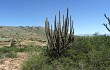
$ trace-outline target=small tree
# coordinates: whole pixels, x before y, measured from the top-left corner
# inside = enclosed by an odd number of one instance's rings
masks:
[[[109,25],[110,26],[110,21],[109,17],[106,16],[106,14],[104,14],[105,18],[108,20],[108,25],[106,24],[105,23],[103,24],[110,33],[110,28],[107,26]]]
[[[21,47],[21,44],[20,43],[25,40],[25,37],[21,37],[19,33],[17,31],[15,36],[11,36],[13,37],[13,40],[11,44],[12,46],[16,46]]]
[[[55,57],[56,58],[61,56],[65,53],[69,46],[69,44],[73,42],[74,40],[74,34],[73,21],[71,19],[71,14],[69,19],[68,14],[68,8],[67,10],[67,15],[65,19],[64,18],[64,14],[63,17],[63,24],[61,27],[60,14],[60,10],[59,13],[59,20],[57,24],[56,19],[56,14],[55,16],[54,25],[54,29],[52,28],[52,24],[50,29],[50,25],[48,20],[46,17],[45,26],[45,31],[48,42],[47,50],[48,54],[52,57]],[[69,31],[70,28],[70,33]]]

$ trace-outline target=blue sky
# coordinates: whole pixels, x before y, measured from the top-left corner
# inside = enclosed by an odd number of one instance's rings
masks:
[[[107,21],[104,16],[103,14],[106,13],[110,18],[110,0],[0,0],[0,25],[3,26],[44,26],[45,19],[47,16],[49,20],[52,25],[54,20],[54,15],[57,15],[58,18],[58,12],[60,9],[61,13],[61,17],[64,13],[66,16],[66,12],[67,6],[69,9],[69,14],[71,14],[73,19],[74,23],[75,34],[92,34],[96,32],[100,32],[102,34],[109,34],[109,33],[106,29],[102,24],[105,23],[107,23]]]

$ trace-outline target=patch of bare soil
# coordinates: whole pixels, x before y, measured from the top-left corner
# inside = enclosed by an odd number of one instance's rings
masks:
[[[0,70],[20,70],[22,64],[28,57],[27,53],[21,52],[23,53],[19,52],[17,54],[17,58],[5,58],[0,60],[4,62],[0,64]]]
[[[40,46],[46,46],[46,43],[36,41],[24,40],[24,41],[20,43],[23,45],[27,45],[32,44]]]
[[[10,46],[11,44],[11,42],[0,42],[0,48],[6,46]]]

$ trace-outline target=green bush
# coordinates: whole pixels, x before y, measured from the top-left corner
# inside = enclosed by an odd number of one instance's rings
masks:
[[[42,67],[46,59],[46,57],[45,57],[41,54],[42,55],[38,56],[39,55],[37,51],[36,54],[32,54],[34,55],[30,54],[33,55],[28,59],[29,60],[25,62],[22,68],[22,70],[35,70],[38,69],[36,70],[41,70]]]
[[[14,51],[11,52],[6,54],[5,57],[12,58],[16,58],[17,56],[16,52],[12,52]]]
[[[108,70],[110,69],[109,64],[110,66],[110,36],[82,36],[84,37],[80,36],[75,36],[75,40],[72,46],[66,51],[65,56],[62,57],[57,59],[53,59],[50,57],[46,55],[44,50],[41,52],[44,54],[37,55],[33,55],[24,65],[22,70],[83,70],[81,69],[86,70]]]
[[[0,64],[3,64],[3,60],[0,60]]]
[[[45,49],[40,46],[28,45],[30,46],[22,47],[4,47],[0,48],[0,58],[8,57],[12,58],[16,57],[16,53],[19,52],[40,52]]]

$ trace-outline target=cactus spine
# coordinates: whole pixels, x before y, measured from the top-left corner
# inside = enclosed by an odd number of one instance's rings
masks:
[[[68,7],[67,9],[67,15],[65,19],[64,18],[64,14],[63,17],[63,23],[61,27],[60,14],[60,10],[59,13],[59,20],[57,24],[56,20],[57,22],[56,18],[56,14],[55,16],[54,25],[54,29],[52,29],[52,24],[50,29],[50,25],[48,20],[46,17],[45,26],[45,31],[48,42],[47,50],[50,56],[53,57],[59,57],[63,55],[68,48],[70,43],[72,43],[74,40],[74,34],[73,21],[71,19],[71,14],[69,19],[68,12]],[[70,33],[69,31],[70,29]]]

